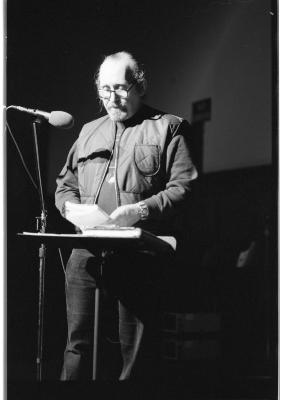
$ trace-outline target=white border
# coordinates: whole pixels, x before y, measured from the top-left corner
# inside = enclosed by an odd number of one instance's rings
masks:
[[[282,296],[280,296],[280,288],[282,288],[282,275],[280,270],[281,262],[281,249],[283,245],[282,234],[281,236],[280,227],[282,227],[282,206],[281,202],[282,198],[282,171],[283,165],[280,159],[280,155],[282,154],[282,140],[280,140],[281,124],[281,119],[283,114],[282,101],[282,82],[281,77],[282,55],[282,49],[281,42],[283,30],[283,25],[282,27],[283,19],[281,14],[280,16],[280,2],[281,1],[277,0],[278,22],[278,42],[279,40],[278,48],[278,55],[279,67],[278,71],[279,77],[279,93],[278,126],[279,153],[279,195],[278,208],[279,216],[278,220],[279,226],[278,248],[279,252],[278,267],[278,272],[279,276],[278,283],[279,316],[279,340],[278,344],[279,366],[279,385],[278,389],[280,390],[280,384],[283,377],[282,369],[280,368],[280,364],[282,353],[281,339],[282,327],[281,320],[282,300]],[[280,391],[277,397],[280,398]]]
[[[6,349],[5,342],[6,338],[4,333],[6,329],[6,320],[4,311],[6,302],[4,288],[6,283],[5,278],[5,271],[6,265],[5,260],[6,256],[5,241],[5,237],[4,233],[5,229],[4,213],[5,199],[5,190],[4,186],[5,182],[4,176],[5,172],[5,162],[4,149],[5,141],[4,118],[4,113],[5,85],[4,67],[5,63],[5,56],[6,56],[4,47],[5,39],[5,35],[4,31],[6,28],[5,16],[6,1],[3,1],[1,10],[0,11],[0,53],[2,62],[0,62],[0,74],[1,78],[0,89],[0,104],[2,105],[0,115],[0,128],[2,132],[2,137],[0,141],[0,160],[1,164],[0,173],[0,261],[0,325],[1,323],[0,332],[0,400],[4,399],[4,396],[6,376],[4,365],[6,362]]]

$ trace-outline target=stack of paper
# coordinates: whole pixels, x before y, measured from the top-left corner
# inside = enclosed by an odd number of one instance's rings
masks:
[[[107,223],[110,219],[109,215],[105,212],[98,206],[95,204],[77,204],[66,201],[65,206],[65,213],[66,219],[78,227],[83,231],[94,228],[101,225]]]

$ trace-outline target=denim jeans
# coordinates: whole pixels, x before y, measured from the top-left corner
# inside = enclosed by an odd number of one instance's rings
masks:
[[[97,284],[117,299],[119,306],[119,339],[123,366],[119,379],[123,380],[134,377],[150,377],[157,372],[160,353],[160,314],[159,291],[160,266],[156,257],[146,253],[129,251],[125,252],[107,252],[102,260],[99,251],[95,254],[85,249],[74,249],[67,264],[66,273],[66,299],[68,334],[63,367],[60,380],[91,380],[92,361],[94,314],[94,290]],[[99,273],[103,260],[103,267],[102,274]],[[100,362],[104,361],[99,358]]]

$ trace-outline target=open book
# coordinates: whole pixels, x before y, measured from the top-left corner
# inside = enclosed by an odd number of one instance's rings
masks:
[[[66,200],[65,207],[65,213],[66,219],[81,229],[83,232],[105,224],[105,223],[109,222],[110,218],[108,214],[101,209],[98,205],[94,204],[80,204],[72,203]]]

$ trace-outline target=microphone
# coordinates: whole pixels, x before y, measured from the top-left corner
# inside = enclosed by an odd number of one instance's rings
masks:
[[[68,129],[72,127],[74,125],[74,121],[73,116],[66,112],[61,111],[57,111],[47,112],[35,109],[31,109],[19,106],[16,106],[12,105],[8,107],[7,108],[7,109],[12,108],[22,112],[25,112],[34,116],[43,118],[47,120],[50,124],[56,127],[64,129]]]

